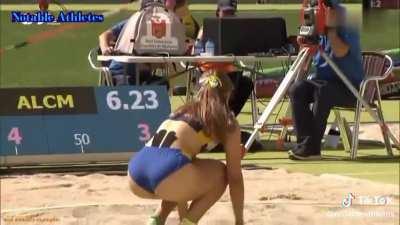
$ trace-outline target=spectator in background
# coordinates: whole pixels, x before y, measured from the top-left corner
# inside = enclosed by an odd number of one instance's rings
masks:
[[[119,62],[112,60],[109,66],[110,71],[112,75],[114,84],[119,85],[135,84],[136,80],[136,67],[139,67],[140,84],[150,84],[156,82],[162,85],[168,85],[168,81],[159,81],[163,78],[152,74],[152,69],[151,64],[146,64],[124,63]],[[125,20],[120,22],[104,32],[99,36],[99,44],[101,51],[103,55],[109,55],[113,53],[115,43],[121,32],[128,20]],[[140,10],[142,10],[152,3],[155,0],[142,0],[140,5]]]
[[[114,85],[122,85],[135,84],[136,78],[136,67],[139,67],[139,73],[141,84],[148,83],[161,79],[151,75],[151,71],[149,66],[144,64],[124,63],[119,62],[112,60],[109,66],[110,71],[112,75]],[[102,55],[109,55],[113,53],[114,46],[117,39],[127,21],[125,20],[120,22],[104,32],[99,36],[99,44],[101,51]]]
[[[191,13],[189,9],[188,1],[186,0],[167,0],[165,1],[166,7],[167,9],[173,12],[180,18],[186,29],[186,37],[189,39],[193,40],[196,38],[199,31],[200,27],[198,23],[194,18]]]
[[[249,77],[243,76],[243,71],[236,71],[228,73],[228,74],[234,86],[229,102],[230,108],[234,113],[237,117],[243,108],[252,92],[254,87],[253,82]],[[232,17],[236,16],[237,6],[237,0],[218,0],[218,3],[216,12],[216,16],[219,18]],[[255,140],[253,144],[249,150],[261,150],[263,147],[261,143]],[[241,130],[241,139],[243,144],[247,141],[251,134],[247,132]],[[202,29],[201,29],[197,38],[204,42],[203,33]]]

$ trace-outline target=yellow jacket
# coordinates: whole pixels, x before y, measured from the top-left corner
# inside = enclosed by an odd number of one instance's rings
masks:
[[[193,17],[189,9],[189,4],[188,6],[187,0],[183,5],[178,8],[175,9],[175,13],[181,18],[182,22],[185,26],[186,30],[186,37],[188,37],[192,39],[196,39],[198,31],[199,31],[199,25],[195,19]]]

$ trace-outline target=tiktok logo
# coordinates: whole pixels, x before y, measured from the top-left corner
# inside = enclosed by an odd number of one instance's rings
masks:
[[[342,201],[342,208],[347,208],[351,206],[353,202],[354,198],[355,200],[355,195],[351,193],[349,193]]]

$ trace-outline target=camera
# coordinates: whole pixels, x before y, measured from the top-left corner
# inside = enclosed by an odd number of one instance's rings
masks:
[[[302,9],[301,14],[302,26],[301,24],[299,33],[300,35],[308,38],[313,39],[319,35],[323,35],[325,32],[326,23],[325,25],[326,17],[326,7],[332,5],[329,0],[304,0]]]

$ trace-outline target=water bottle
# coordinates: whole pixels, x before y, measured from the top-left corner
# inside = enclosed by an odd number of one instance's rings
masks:
[[[204,49],[202,41],[199,39],[197,39],[194,44],[194,55],[197,56],[204,52]]]
[[[214,42],[211,42],[213,41],[209,39],[206,43],[205,46],[205,51],[207,56],[214,56],[215,50],[215,46]]]

